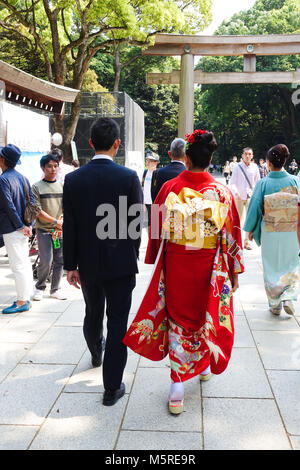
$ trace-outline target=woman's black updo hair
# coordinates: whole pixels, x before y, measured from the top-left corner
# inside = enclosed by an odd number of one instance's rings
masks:
[[[204,169],[208,167],[213,153],[218,147],[218,144],[212,132],[208,132],[200,134],[197,134],[197,131],[191,135],[194,136],[194,142],[190,143],[188,138],[186,150],[186,154],[190,159],[194,167]]]
[[[290,156],[290,154],[289,150],[287,146],[283,144],[279,144],[268,150],[266,158],[271,162],[274,168],[279,169],[283,167],[286,161]]]

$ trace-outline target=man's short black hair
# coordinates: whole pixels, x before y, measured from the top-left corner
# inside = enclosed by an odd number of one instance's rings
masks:
[[[46,164],[50,162],[50,161],[54,161],[55,162],[59,165],[59,160],[57,156],[57,155],[49,153],[49,154],[43,156],[40,161],[40,167],[43,168],[47,165]]]
[[[115,140],[120,138],[120,128],[117,122],[112,119],[108,118],[100,118],[92,124],[91,133],[91,140],[94,147],[97,152],[102,150],[106,151],[110,149],[115,141]]]

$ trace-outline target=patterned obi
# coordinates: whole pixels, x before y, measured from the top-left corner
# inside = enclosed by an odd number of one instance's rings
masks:
[[[229,208],[226,204],[213,200],[209,200],[204,198],[203,194],[188,188],[183,188],[177,196],[174,192],[170,192],[165,202],[167,210],[166,216],[163,224],[164,238],[173,243],[198,249],[203,248],[216,248],[218,238],[219,234],[223,227],[228,214]]]
[[[264,210],[265,232],[292,232],[297,230],[298,218],[298,192],[296,187],[287,187],[276,193],[264,196]]]

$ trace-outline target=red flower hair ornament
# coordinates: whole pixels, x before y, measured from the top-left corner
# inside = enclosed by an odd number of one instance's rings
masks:
[[[198,140],[198,136],[200,136],[207,133],[209,131],[205,131],[198,129],[199,130],[195,130],[192,134],[185,134],[185,138],[187,142],[187,144],[192,144]]]

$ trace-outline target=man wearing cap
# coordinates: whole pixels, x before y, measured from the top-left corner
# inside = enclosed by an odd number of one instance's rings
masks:
[[[14,275],[17,294],[17,300],[9,307],[5,308],[2,312],[4,314],[9,314],[27,311],[31,308],[30,297],[32,292],[33,282],[32,269],[29,257],[29,250],[28,239],[32,234],[32,230],[30,226],[26,226],[24,220],[24,216],[26,204],[26,198],[25,179],[29,190],[29,198],[34,204],[34,200],[29,181],[21,174],[14,169],[20,159],[21,153],[20,149],[12,144],[8,145],[0,149],[0,166],[2,173],[0,176],[0,232],[3,236],[4,242],[8,256],[11,269]]]
[[[174,178],[184,171],[186,169],[184,161],[185,153],[185,140],[179,138],[175,138],[172,142],[168,153],[171,163],[165,167],[161,168],[157,170],[153,171],[151,185],[151,192],[152,202],[154,202],[158,193],[165,182]]]
[[[152,202],[151,191],[151,182],[153,173],[157,166],[159,162],[159,156],[155,153],[151,151],[147,153],[146,158],[146,162],[147,170],[144,171],[142,182],[142,186],[144,194],[144,204],[146,208],[147,212],[147,227],[151,226],[150,225],[151,209]]]

